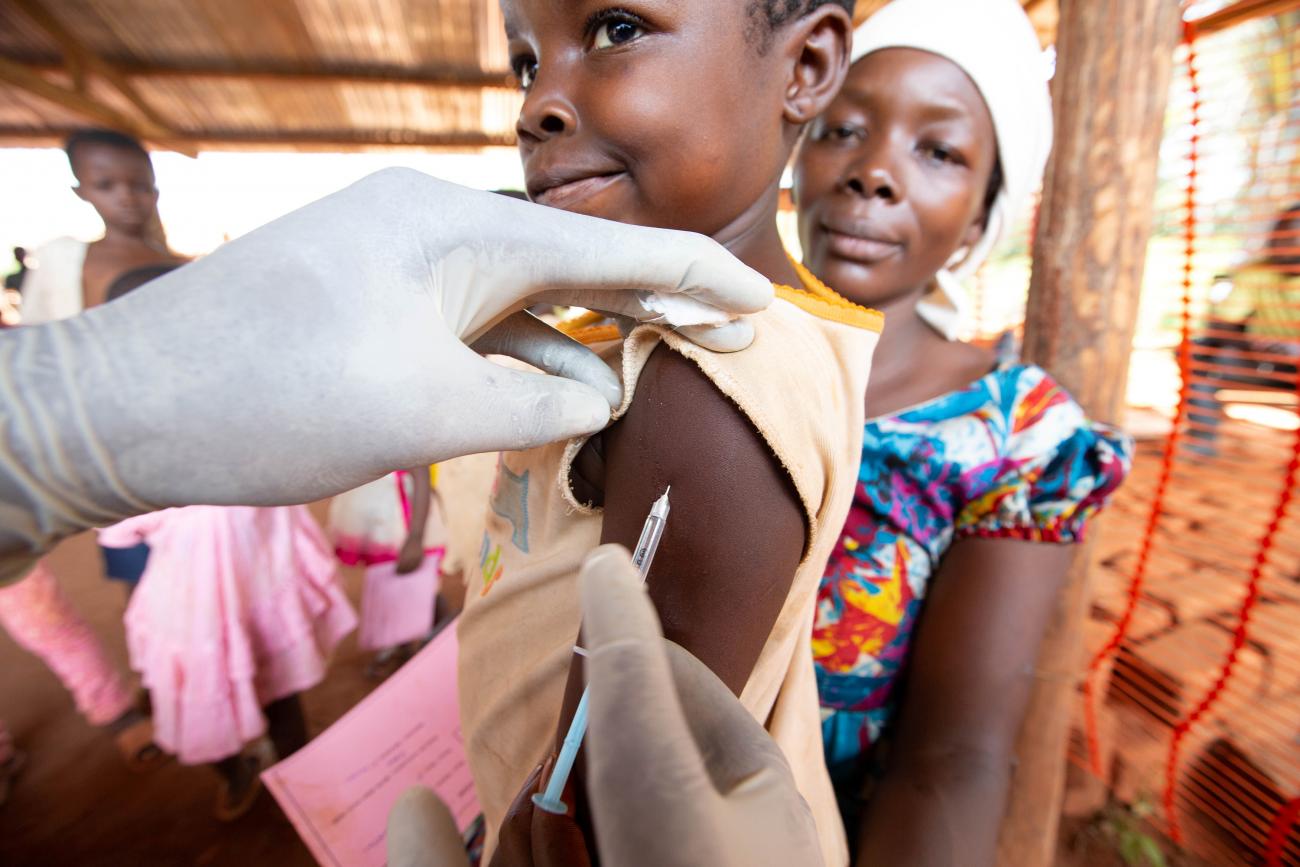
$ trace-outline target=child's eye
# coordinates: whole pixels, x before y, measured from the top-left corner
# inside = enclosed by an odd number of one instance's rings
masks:
[[[955,164],[960,162],[960,158],[956,151],[946,145],[940,144],[928,144],[921,147],[922,153],[928,158],[939,163],[948,163]]]
[[[598,49],[609,48],[629,42],[643,34],[640,27],[629,21],[617,21],[600,25],[595,34],[594,47]]]
[[[866,130],[859,126],[851,124],[832,124],[824,128],[819,138],[824,141],[837,142],[844,142],[859,141],[866,138]]]
[[[522,90],[527,91],[531,86],[536,77],[538,65],[535,59],[527,56],[521,56],[512,59],[511,66]]]
[[[639,18],[624,10],[601,10],[592,16],[588,23],[588,31],[591,35],[593,48],[598,50],[611,48],[631,42],[645,34],[644,26]]]

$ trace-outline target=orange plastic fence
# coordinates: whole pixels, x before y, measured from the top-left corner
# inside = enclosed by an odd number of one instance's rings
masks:
[[[1089,658],[1071,759],[1110,784],[1123,799],[1157,798],[1160,823],[1173,839],[1213,863],[1300,866],[1300,502],[1300,234],[1300,209],[1283,219],[1300,200],[1300,6],[1199,39],[1190,25],[1185,32],[1162,159],[1162,193],[1144,300],[1146,340],[1161,329],[1176,341],[1177,394],[1167,437],[1142,444],[1131,483],[1120,495],[1103,546],[1104,567],[1094,581]],[[1176,293],[1168,291],[1175,237],[1180,278]]]

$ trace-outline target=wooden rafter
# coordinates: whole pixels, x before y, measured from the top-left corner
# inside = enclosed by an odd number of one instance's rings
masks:
[[[340,147],[416,147],[428,149],[458,149],[515,146],[516,140],[511,133],[487,133],[478,131],[424,132],[364,129],[355,129],[311,131],[297,130],[291,133],[280,130],[207,130],[191,133],[178,133],[173,138],[157,141],[160,145],[183,152],[199,149],[218,148],[284,150],[310,149],[334,150]],[[0,145],[47,143],[56,141],[73,130],[50,129],[10,128],[0,126]]]
[[[122,95],[142,117],[136,122],[128,124],[128,128],[146,138],[159,139],[175,135],[171,124],[155,111],[138,92],[129,79],[116,68],[88,48],[49,11],[40,0],[13,0],[14,4],[53,39],[60,48],[65,65],[73,80],[75,92],[89,100],[86,77],[88,72],[102,79]]]
[[[84,93],[56,84],[25,65],[0,57],[0,81],[100,124],[140,133],[139,125],[112,108],[93,99]]]
[[[254,84],[294,85],[300,84],[342,85],[388,84],[482,91],[486,89],[515,90],[517,85],[512,72],[470,69],[428,69],[416,70],[375,66],[345,68],[329,67],[288,66],[272,68],[260,67],[245,68],[195,64],[181,65],[145,64],[133,61],[116,61],[112,64],[118,73],[129,79],[178,80],[194,79],[239,81]],[[63,65],[47,61],[23,61],[29,68],[45,71],[63,70]]]
[[[1192,21],[1198,34],[1204,35],[1216,32],[1253,19],[1275,15],[1290,11],[1300,10],[1300,0],[1240,0],[1224,8]]]

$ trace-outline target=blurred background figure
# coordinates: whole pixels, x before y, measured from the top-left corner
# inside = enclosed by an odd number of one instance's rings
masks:
[[[158,191],[148,153],[136,138],[110,130],[94,129],[73,133],[64,146],[77,185],[74,190],[78,197],[92,206],[104,223],[104,237],[89,243],[66,237],[51,241],[36,251],[37,266],[25,275],[22,284],[24,324],[36,324],[70,316],[104,302],[109,285],[125,272],[141,266],[185,261],[168,250],[157,209]]]
[[[1300,299],[1300,201],[1281,211],[1273,225],[1261,255],[1232,272],[1217,276],[1212,292],[1212,303],[1202,335],[1193,339],[1194,346],[1214,352],[1195,352],[1188,417],[1190,422],[1188,450],[1204,456],[1216,456],[1218,433],[1223,415],[1217,392],[1226,388],[1253,390],[1290,389],[1298,367],[1293,360],[1300,356],[1300,316],[1296,315]]]
[[[16,245],[11,252],[16,266],[15,270],[5,275],[0,293],[0,328],[12,327],[20,323],[21,287],[28,268],[26,248]]]
[[[415,654],[433,627],[438,580],[447,534],[439,505],[433,494],[437,465],[395,472],[332,499],[328,522],[336,555],[343,564],[365,567],[358,643],[363,650],[378,652],[366,670],[369,676],[380,680]]]

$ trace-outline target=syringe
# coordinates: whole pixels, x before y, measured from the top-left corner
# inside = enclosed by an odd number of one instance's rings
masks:
[[[589,687],[583,692],[544,792],[532,794],[532,801],[539,808],[552,814],[563,815],[567,813],[567,806],[560,797],[571,773],[574,762],[587,728]],[[642,581],[646,579],[662,536],[669,511],[669,488],[653,504],[633,553],[633,564],[637,569]]]

